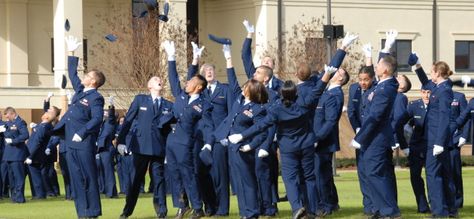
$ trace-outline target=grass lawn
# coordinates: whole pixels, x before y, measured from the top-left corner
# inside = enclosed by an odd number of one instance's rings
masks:
[[[77,218],[76,215],[73,201],[65,201],[63,196],[56,198],[49,198],[46,200],[37,201],[37,200],[32,201],[28,181],[27,184],[26,192],[27,198],[27,203],[23,204],[12,204],[8,199],[0,200],[0,218]],[[356,172],[352,171],[339,171],[336,181],[340,202],[341,210],[326,218],[365,218],[362,213],[361,200],[361,195]],[[409,179],[409,171],[403,169],[396,172],[397,178],[399,206],[401,209],[403,218],[423,218],[429,215],[416,214],[416,204]],[[474,183],[474,168],[463,168],[464,186],[464,208],[460,210],[460,218],[474,218],[474,195]],[[149,194],[140,195],[135,211],[131,218],[156,218],[152,204],[152,196]],[[103,218],[116,218],[120,215],[125,202],[124,195],[117,199],[102,199],[102,204]],[[279,214],[278,218],[291,218],[291,210],[288,202],[283,202],[278,204],[279,210]],[[231,200],[231,214],[228,218],[239,218],[236,197],[232,195]],[[172,198],[168,197],[168,214],[169,218],[174,218],[176,210],[172,208],[171,199]],[[284,195],[284,188],[283,183],[280,183],[280,194]],[[61,177],[59,182],[62,183]]]

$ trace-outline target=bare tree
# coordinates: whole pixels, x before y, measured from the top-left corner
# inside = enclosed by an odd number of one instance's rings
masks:
[[[123,8],[123,5],[112,2],[108,15],[97,14],[98,24],[102,21],[105,25],[106,33],[98,31],[99,38],[104,39],[91,46],[89,53],[99,60],[98,64],[107,76],[107,81],[106,88],[111,92],[107,95],[112,95],[117,97],[117,105],[122,108],[127,108],[132,100],[133,96],[139,93],[147,93],[146,85],[149,78],[153,76],[158,76],[162,78],[164,89],[164,96],[169,99],[172,99],[168,83],[167,70],[167,58],[166,54],[161,47],[161,43],[166,40],[171,40],[175,42],[176,46],[176,54],[177,60],[183,60],[184,63],[178,64],[178,71],[183,73],[186,69],[185,66],[188,55],[186,43],[187,41],[186,23],[172,12],[169,15],[170,19],[167,23],[157,19],[161,9],[149,11],[147,15],[143,17],[133,17],[131,8]],[[108,34],[112,34],[118,38],[113,42],[108,41],[103,37]],[[91,26],[90,29],[102,29]]]

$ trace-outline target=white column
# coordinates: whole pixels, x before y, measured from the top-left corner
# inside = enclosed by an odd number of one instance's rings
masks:
[[[1,84],[8,87],[15,86],[28,86],[28,76],[29,72],[28,67],[28,41],[27,4],[28,0],[7,0],[6,3],[6,61],[5,81]]]
[[[65,37],[71,35],[78,38],[82,41],[83,37],[83,0],[53,0],[54,32],[54,72],[55,84],[54,82],[55,87],[60,87],[61,83],[62,75],[67,75],[67,58],[68,54],[65,42]],[[81,60],[83,57],[83,52],[82,46],[75,52],[75,56],[78,56]],[[68,33],[65,29],[65,24],[67,18],[70,24],[70,29]],[[80,65],[79,68],[83,68]]]
[[[277,43],[278,29],[277,25],[278,17],[278,0],[255,0],[256,19],[256,23],[255,42],[256,46],[255,53],[253,57],[254,63],[261,63],[262,54],[268,47],[271,42]]]

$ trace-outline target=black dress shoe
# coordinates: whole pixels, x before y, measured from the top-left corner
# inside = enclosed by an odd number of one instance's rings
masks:
[[[186,208],[182,208],[178,209],[175,219],[182,219],[186,214],[190,212],[191,209],[188,207],[184,207]]]
[[[120,219],[126,219],[129,217],[123,213],[122,213],[119,218]]]
[[[161,213],[158,215],[158,219],[166,219],[166,214],[165,213]]]
[[[203,210],[201,209],[195,209],[192,214],[190,218],[191,219],[200,219],[200,218],[205,216],[205,214]]]
[[[304,217],[306,213],[305,210],[305,208],[301,208],[299,209],[294,213],[292,218],[295,219],[300,219]]]

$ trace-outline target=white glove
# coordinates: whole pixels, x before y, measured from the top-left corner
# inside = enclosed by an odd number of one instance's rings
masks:
[[[357,128],[356,129],[356,134],[360,131],[360,127],[359,127]]]
[[[342,42],[342,47],[346,47],[346,48],[350,46],[358,37],[358,35],[351,34],[348,32],[344,38]]]
[[[205,150],[206,149],[210,151],[212,151],[212,146],[209,144],[205,144],[201,149],[201,150]]]
[[[128,154],[126,145],[122,144],[119,144],[117,147],[117,149],[120,155],[122,155],[122,156],[126,154],[127,152]]]
[[[401,146],[400,145],[399,143],[396,143],[395,146],[393,146],[391,147],[393,151],[394,151]]]
[[[50,148],[46,148],[44,152],[46,153],[44,154],[49,156],[51,153],[51,149]]]
[[[229,144],[229,140],[227,139],[224,139],[220,140],[221,145],[226,146],[230,145]]]
[[[466,84],[470,83],[471,79],[469,76],[465,75],[464,74],[461,78],[462,82],[465,84]]]
[[[79,47],[82,43],[75,37],[71,36],[67,36],[65,39],[66,41],[67,49],[69,52],[73,52],[79,48]]]
[[[355,148],[356,149],[360,149],[361,147],[361,145],[353,139],[351,142],[351,146]]]
[[[114,105],[114,103],[115,97],[113,96],[109,96],[108,100],[108,104],[112,106]]]
[[[410,152],[410,149],[408,148],[406,148],[402,150],[404,154],[408,157]]]
[[[53,95],[54,97],[54,93],[52,92],[48,92],[47,99],[49,100]]]
[[[31,122],[30,125],[29,125],[31,129],[32,129],[37,126],[37,124],[33,122]]]
[[[231,54],[230,45],[226,44],[224,45],[223,46],[223,51],[225,59],[229,59],[231,58]]]
[[[269,154],[266,150],[262,149],[259,149],[257,156],[260,158],[263,158],[269,156]]]
[[[100,160],[100,154],[96,154],[95,159]]]
[[[337,71],[337,68],[331,66],[327,66],[325,63],[324,69],[326,73],[331,74]]]
[[[4,126],[0,126],[0,133],[2,133],[6,131],[6,127]]]
[[[241,140],[242,142],[243,136],[240,134],[235,134],[228,136],[229,141],[234,144],[236,144],[240,142]]]
[[[314,144],[314,148],[317,148],[318,144],[318,142],[315,142]]]
[[[248,33],[254,33],[255,31],[254,25],[251,25],[248,20],[244,20],[243,23],[243,24],[245,27]]]
[[[246,144],[248,145],[245,145],[241,147],[240,148],[239,150],[243,152],[247,152],[251,150],[251,149],[250,145]]]
[[[173,41],[169,41],[167,40],[163,42],[162,46],[164,47],[165,51],[166,52],[168,57],[168,61],[175,61],[175,56],[176,50],[175,45]]]
[[[27,159],[23,162],[28,165],[32,164],[32,160],[29,158],[25,158]]]
[[[81,142],[82,140],[82,139],[78,134],[74,134],[73,138],[72,139],[73,142]]]
[[[434,144],[433,152],[433,156],[436,156],[440,154],[444,151],[444,147],[443,146],[435,145]]]
[[[458,143],[458,147],[461,147],[466,143],[466,139],[462,137],[461,136]]]
[[[362,48],[363,53],[364,53],[366,58],[371,58],[372,56],[372,48],[371,43],[366,43],[368,44],[364,44]]]
[[[398,33],[397,31],[392,29],[387,32],[386,33],[386,39],[384,49],[383,48],[382,52],[387,53],[389,53],[392,47],[395,42],[398,35]]]
[[[193,59],[198,59],[200,58],[205,47],[206,46],[202,46],[200,49],[198,46],[195,42],[191,42],[193,49]]]
[[[12,143],[12,139],[10,138],[5,138],[5,142],[8,144],[11,144]]]

